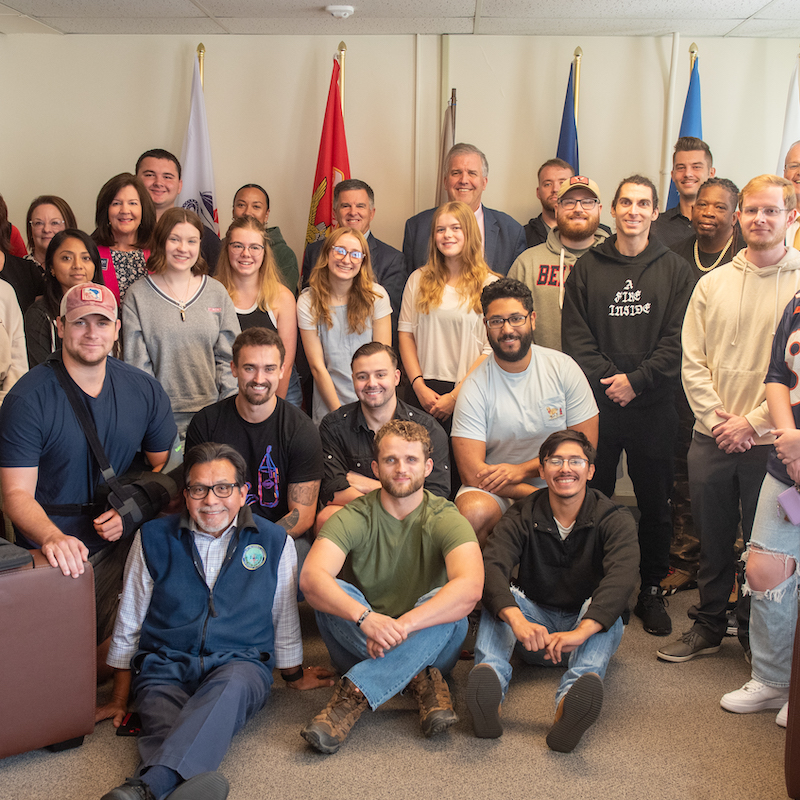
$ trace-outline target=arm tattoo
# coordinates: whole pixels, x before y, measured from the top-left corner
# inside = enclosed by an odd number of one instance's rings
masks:
[[[301,505],[308,506],[316,505],[319,491],[320,481],[308,481],[308,482],[289,484],[288,489],[288,500],[293,503],[297,503]]]
[[[275,523],[284,528],[287,532],[294,528],[298,522],[300,517],[299,510],[296,508]]]

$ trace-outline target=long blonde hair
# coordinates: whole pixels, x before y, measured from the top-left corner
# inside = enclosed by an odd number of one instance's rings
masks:
[[[347,233],[358,239],[360,249],[364,254],[360,270],[354,278],[348,293],[347,306],[348,332],[361,334],[365,329],[367,320],[373,313],[375,301],[380,295],[372,288],[374,280],[369,249],[365,239],[359,230],[347,227],[336,228],[325,240],[316,263],[311,272],[309,279],[309,285],[312,295],[312,313],[316,324],[323,323],[330,329],[333,323],[330,311],[330,301],[331,297],[328,264],[329,255],[333,247]]]
[[[428,260],[421,270],[417,301],[417,309],[419,313],[426,314],[441,305],[449,274],[444,257],[436,245],[435,234],[439,219],[446,214],[453,215],[460,224],[465,237],[464,246],[460,256],[462,266],[458,281],[455,287],[469,308],[477,313],[481,313],[480,297],[484,282],[491,271],[483,256],[481,235],[474,213],[469,206],[462,202],[456,201],[445,203],[437,209],[433,216],[429,246]]]
[[[233,301],[237,292],[234,280],[234,270],[230,263],[228,252],[228,246],[231,240],[232,233],[237,230],[252,230],[261,236],[261,243],[264,248],[263,260],[258,273],[259,284],[257,298],[257,306],[262,311],[267,311],[272,308],[278,296],[281,284],[276,262],[265,227],[261,222],[251,215],[244,215],[234,219],[225,234],[219,256],[215,276],[225,287]]]

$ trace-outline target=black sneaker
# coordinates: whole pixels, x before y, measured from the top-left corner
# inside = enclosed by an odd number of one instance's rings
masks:
[[[672,633],[672,625],[671,620],[666,610],[667,602],[664,597],[660,586],[648,586],[641,589],[634,611],[636,615],[642,619],[644,631],[657,636],[666,636]]]

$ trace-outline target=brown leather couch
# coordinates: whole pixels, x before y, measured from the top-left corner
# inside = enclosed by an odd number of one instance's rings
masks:
[[[57,569],[51,568],[39,551],[34,551],[34,565],[0,573],[0,758],[47,746],[59,749],[80,745],[85,735],[93,732],[96,691],[96,668],[94,579],[91,566],[87,564],[84,574],[76,579],[66,577]]]

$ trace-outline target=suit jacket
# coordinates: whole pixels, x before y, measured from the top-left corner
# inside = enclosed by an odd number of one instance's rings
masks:
[[[516,259],[527,247],[523,227],[506,213],[484,207],[485,240],[484,247],[485,259],[492,270],[505,276]],[[432,208],[415,215],[406,222],[403,246],[403,251],[408,275],[427,262],[432,221],[436,209]]]
[[[404,287],[407,277],[405,263],[403,255],[400,251],[377,239],[370,231],[367,237],[367,242],[370,252],[372,266],[376,282],[382,286],[388,293],[392,308],[392,339],[394,347],[397,351],[397,326]],[[302,267],[302,282],[303,288],[307,288],[310,273],[316,262],[323,244],[323,240],[318,240],[306,246]]]

